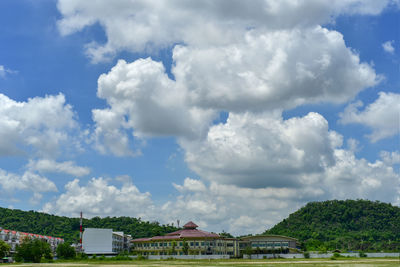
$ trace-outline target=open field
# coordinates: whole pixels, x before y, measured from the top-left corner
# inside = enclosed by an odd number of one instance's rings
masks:
[[[154,260],[132,261],[104,261],[76,262],[67,262],[51,263],[33,264],[29,263],[17,264],[6,264],[3,266],[28,267],[41,267],[39,266],[48,267],[52,266],[65,267],[96,266],[102,267],[115,266],[121,266],[119,267],[127,266],[131,267],[136,266],[155,266],[153,267],[164,266],[169,267],[176,266],[180,267],[193,266],[213,266],[217,267],[230,266],[241,267],[250,266],[254,267],[261,266],[328,266],[333,267],[337,266],[356,267],[368,267],[379,266],[383,267],[388,266],[400,266],[400,260],[395,258],[375,259],[369,258],[371,259],[344,259],[332,260],[328,259],[286,260],[205,260]]]

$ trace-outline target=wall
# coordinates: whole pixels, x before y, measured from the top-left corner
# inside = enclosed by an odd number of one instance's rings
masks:
[[[177,259],[228,259],[230,258],[229,255],[149,255],[148,258],[149,259],[155,260],[172,258]]]
[[[299,253],[295,253],[297,254],[253,254],[251,255],[251,259],[263,259],[264,257],[269,258],[275,258],[273,257],[280,258],[304,258],[304,255]],[[399,257],[400,253],[364,253],[369,257]],[[316,253],[310,253],[310,258],[329,258],[333,256],[333,253],[326,253],[322,254]],[[341,253],[339,254],[345,257],[349,256],[350,257],[359,257],[359,253]],[[248,256],[243,254],[243,258],[248,258]]]
[[[112,253],[112,229],[86,228],[83,233],[82,240],[84,252],[87,254],[101,254]]]

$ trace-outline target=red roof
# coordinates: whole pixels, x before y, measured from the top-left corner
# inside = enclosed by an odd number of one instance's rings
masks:
[[[32,237],[36,237],[43,238],[47,237],[50,238],[56,238],[54,237],[48,236],[44,236],[37,234],[22,232],[11,230],[4,229],[0,229],[0,230],[6,232],[4,233],[9,233],[11,232],[13,234],[17,234],[24,235]],[[63,240],[62,238],[58,238],[56,239]]]
[[[179,230],[171,233],[169,233],[164,236],[156,236],[149,238],[142,238],[134,239],[133,242],[141,242],[148,241],[165,240],[191,238],[217,238],[221,237],[217,234],[204,231],[196,229],[198,226],[194,223],[191,221],[184,225],[184,229]]]
[[[185,229],[195,229],[199,226],[197,225],[191,221],[190,221],[183,226]]]

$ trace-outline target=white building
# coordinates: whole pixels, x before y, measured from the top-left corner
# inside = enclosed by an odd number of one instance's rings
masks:
[[[83,249],[86,254],[95,254],[99,255],[106,254],[117,254],[125,250],[129,251],[130,236],[126,235],[122,232],[115,232],[111,229],[91,228],[85,228],[82,238],[82,245]]]
[[[16,246],[21,244],[24,240],[25,239],[39,239],[49,243],[53,253],[55,252],[58,245],[64,242],[65,241],[61,238],[48,236],[36,234],[22,232],[11,230],[4,229],[0,228],[0,240],[2,240],[6,242],[11,248],[11,253],[15,252]]]

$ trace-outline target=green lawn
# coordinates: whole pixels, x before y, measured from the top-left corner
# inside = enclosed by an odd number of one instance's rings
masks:
[[[400,260],[397,258],[370,258],[365,259],[355,258],[351,259],[347,258],[334,260],[326,259],[288,259],[250,260],[238,260],[234,259],[230,260],[144,260],[122,261],[113,261],[109,260],[101,261],[78,261],[80,262],[68,261],[51,263],[33,264],[26,263],[14,264],[5,264],[2,266],[25,267],[33,266],[36,267],[44,266],[48,267],[53,266],[59,267],[102,266],[106,267],[111,266],[147,266],[167,266],[176,266],[180,267],[191,266],[216,266],[220,267],[227,266],[243,267],[248,266],[256,267],[261,266],[311,266],[328,266],[332,267],[337,266],[355,267],[394,266],[400,266]]]

